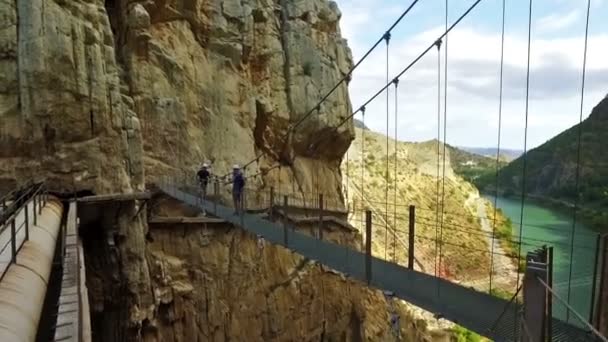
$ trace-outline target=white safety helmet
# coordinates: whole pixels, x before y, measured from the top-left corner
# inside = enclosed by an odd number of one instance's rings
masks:
[[[238,164],[234,164],[233,166],[233,170],[240,170],[240,166]]]
[[[203,163],[202,166],[204,168],[208,168],[208,164],[207,163]]]

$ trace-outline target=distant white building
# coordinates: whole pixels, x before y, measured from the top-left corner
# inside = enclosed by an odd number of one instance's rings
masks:
[[[463,166],[477,166],[477,162],[476,162],[472,160],[469,160],[463,163],[460,164]]]

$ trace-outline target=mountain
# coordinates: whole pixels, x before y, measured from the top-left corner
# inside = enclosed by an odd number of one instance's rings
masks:
[[[463,148],[446,145],[449,151],[450,160],[455,172],[461,176],[466,180],[472,182],[481,177],[495,177],[496,170],[503,167],[508,163],[502,158],[498,160],[498,166],[495,156],[487,156],[465,150]]]
[[[492,158],[496,158],[496,154],[498,149],[494,147],[469,147],[459,146],[456,148],[475,154]],[[506,149],[500,148],[500,159],[508,162],[513,160],[517,158],[522,155],[523,151],[515,149]]]
[[[369,130],[369,128],[360,120],[353,118],[353,121],[354,127],[366,130]]]
[[[459,172],[469,160],[476,166],[490,168],[496,162],[489,158],[468,153],[446,145],[445,178],[442,160],[444,146],[439,142],[439,153],[437,140],[416,143],[388,140],[388,164],[387,159],[387,137],[380,133],[355,128],[355,138],[342,163],[345,196],[351,210],[350,223],[364,232],[364,210],[371,209],[373,225],[378,230],[373,239],[373,253],[381,257],[395,258],[402,263],[406,263],[407,247],[401,242],[407,242],[408,207],[413,204],[416,208],[416,269],[433,274],[435,267],[437,212],[439,202],[439,216],[444,202],[443,257],[439,271],[445,278],[479,287],[481,279],[487,278],[489,263],[488,250],[491,241],[484,233],[491,233],[491,228],[477,217],[485,217],[487,212],[493,211],[491,205],[481,198],[475,186],[460,176]],[[500,277],[503,284],[509,284],[515,273],[506,270]],[[397,229],[396,255],[393,255],[393,229]],[[479,252],[467,253],[462,246],[468,246]],[[510,260],[503,260],[507,265],[504,269],[509,270]]]
[[[526,165],[525,188],[527,194],[567,206],[571,206],[578,198],[578,203],[582,208],[582,213],[596,226],[605,228],[608,223],[608,150],[607,146],[608,138],[608,97],[597,104],[587,119],[561,133],[540,146],[529,151],[526,156]],[[524,156],[522,156],[509,164],[500,171],[499,182],[499,189],[504,191],[508,194],[521,192],[522,188]],[[492,180],[487,177],[482,177],[475,182],[482,189],[492,188]],[[576,182],[579,127],[581,134],[579,179],[578,190]]]

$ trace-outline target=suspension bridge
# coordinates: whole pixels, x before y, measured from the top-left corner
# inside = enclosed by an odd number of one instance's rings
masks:
[[[365,122],[366,107],[386,92],[386,171],[389,175],[389,114],[390,88],[394,94],[395,141],[399,108],[398,89],[400,80],[421,60],[433,51],[437,51],[437,158],[434,218],[409,219],[415,223],[424,220],[435,226],[435,237],[416,236],[413,230],[401,232],[395,224],[391,225],[389,207],[393,208],[393,224],[400,214],[396,186],[390,203],[388,181],[385,190],[385,201],[375,206],[365,193],[365,171],[362,166],[357,196],[381,217],[383,224],[372,223],[372,212],[368,210],[365,217],[366,229],[364,251],[323,240],[323,216],[348,214],[343,198],[323,199],[318,174],[314,196],[301,196],[297,205],[312,210],[320,216],[316,237],[293,230],[288,220],[280,220],[272,213],[279,210],[290,211],[295,203],[279,203],[284,194],[278,192],[266,197],[266,190],[255,189],[247,192],[247,198],[266,198],[243,208],[236,216],[216,192],[214,199],[200,197],[196,188],[186,177],[167,178],[157,185],[160,190],[180,201],[241,228],[274,244],[280,245],[345,275],[404,300],[473,331],[497,341],[538,341],[546,339],[557,341],[607,341],[597,330],[597,323],[569,306],[570,289],[596,282],[597,275],[578,277],[571,270],[569,280],[552,283],[550,261],[538,253],[522,256],[524,217],[526,190],[524,182],[521,197],[522,215],[518,223],[518,241],[512,241],[518,248],[517,265],[527,262],[526,270],[518,269],[514,294],[510,300],[491,295],[493,271],[489,273],[489,293],[480,292],[466,285],[452,282],[441,275],[445,246],[458,247],[470,252],[472,248],[445,239],[444,230],[459,230],[472,234],[481,234],[465,226],[456,226],[445,221],[448,213],[445,209],[446,145],[440,142],[440,136],[446,141],[448,114],[447,97],[448,34],[473,12],[482,0],[475,1],[450,24],[448,20],[448,1],[445,2],[445,29],[415,58],[394,76],[390,76],[388,58],[392,31],[421,0],[414,0],[388,29],[330,91],[319,99],[317,104],[290,126],[282,138],[286,143],[306,120],[320,120],[322,106],[336,90],[346,86],[361,63],[384,42],[386,49],[386,84],[336,125],[320,134],[310,145],[309,150],[314,151],[332,138],[359,113]],[[0,281],[0,340],[33,340],[43,325],[53,325],[54,340],[89,341],[90,333],[82,249],[77,240],[77,201],[62,202],[49,195],[43,184],[35,184],[13,192],[3,198],[0,227],[0,266],[2,270]],[[389,261],[386,250],[384,259],[374,256],[371,251],[372,227],[385,229],[385,242],[389,241],[389,232],[408,252],[408,266]],[[502,0],[502,30],[498,116],[496,177],[497,181],[501,139],[506,1]],[[529,0],[524,149],[527,150],[532,12],[533,0]],[[582,116],[585,81],[590,4],[588,0],[583,58],[580,123]],[[433,255],[415,254],[413,249],[415,237],[426,239],[435,245]],[[124,196],[96,196],[95,201],[132,201],[146,198],[147,194],[123,194]],[[433,259],[434,275],[413,268],[417,256]],[[565,306],[574,319],[563,320],[552,315],[551,306],[554,301]],[[247,176],[262,178],[272,172],[281,173],[284,161]],[[496,253],[496,211],[492,221],[491,251],[479,251],[490,255],[492,264]],[[47,311],[45,300],[49,291],[58,292],[56,310]],[[50,289],[53,266],[61,268],[59,287]],[[570,246],[570,262],[574,253],[577,202],[575,206]],[[253,169],[265,153],[261,152],[245,164],[245,168]],[[579,150],[576,172],[577,186],[580,175],[580,130],[578,142]],[[553,290],[568,288],[568,298],[564,299]],[[365,164],[365,140],[364,136],[361,146],[361,165]],[[526,155],[524,151],[522,179],[526,179]],[[395,153],[393,177],[397,174],[397,153]],[[441,62],[442,51],[444,64],[442,69]]]

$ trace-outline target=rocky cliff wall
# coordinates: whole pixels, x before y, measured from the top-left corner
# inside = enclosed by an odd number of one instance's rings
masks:
[[[248,168],[248,174],[256,174],[280,161],[283,166],[254,181],[256,186],[287,184],[295,179],[301,191],[311,191],[319,178],[321,186],[336,194],[340,184],[339,163],[353,135],[351,122],[337,130],[332,129],[351,112],[345,84],[292,134],[286,134],[351,67],[350,51],[338,32],[340,13],[335,3],[322,0],[279,1],[265,0],[156,0],[1,0],[0,17],[6,20],[0,32],[0,116],[2,120],[0,146],[0,186],[6,188],[32,177],[47,178],[56,189],[62,191],[90,190],[96,193],[127,191],[158,179],[161,175],[191,172],[201,161],[212,160],[217,173],[225,173],[233,163],[244,164],[263,152],[262,157]],[[324,176],[313,178],[313,171]],[[324,133],[325,140],[316,141]]]

